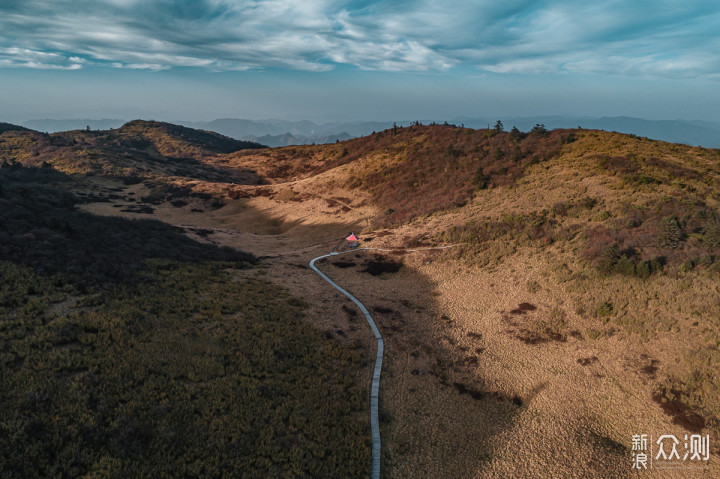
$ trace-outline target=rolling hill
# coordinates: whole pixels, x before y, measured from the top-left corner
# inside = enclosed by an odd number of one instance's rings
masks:
[[[30,129],[20,126],[8,123],[0,122],[0,134],[7,132],[14,131],[31,131]]]
[[[102,384],[95,373],[103,362],[84,345],[103,345],[107,333],[142,351],[143,398],[158,409],[147,411],[133,401],[130,414],[112,402],[109,419],[96,413],[70,436],[78,448],[97,433],[102,439],[83,463],[84,473],[111,462],[142,472],[183,429],[207,438],[212,430],[224,431],[212,446],[224,451],[259,440],[263,450],[249,470],[262,474],[348,475],[348,463],[360,477],[369,453],[365,425],[372,342],[354,307],[325,287],[306,265],[310,259],[330,251],[347,232],[356,231],[365,245],[392,252],[353,251],[317,264],[368,306],[387,340],[381,407],[384,473],[391,477],[447,477],[572,476],[580,467],[590,478],[628,475],[633,434],[717,434],[719,425],[720,305],[716,300],[720,267],[720,151],[598,130],[532,128],[529,132],[463,128],[454,125],[400,126],[339,143],[268,148],[165,123],[135,121],[115,130],[53,134],[10,131],[0,137],[0,207],[0,217],[4,283],[0,304],[14,326],[6,330],[7,391],[23,391],[6,412],[22,442],[2,444],[7,456],[44,463],[52,460],[40,449],[59,428],[50,418],[82,414],[101,389],[68,389],[62,384],[99,384],[126,398],[121,382],[131,384],[131,357]],[[234,415],[239,432],[232,433],[218,423],[231,416],[223,400],[247,380],[261,389],[244,407],[261,411],[271,430]],[[50,382],[63,400],[81,393],[85,407],[57,410],[43,406],[52,375],[65,375],[70,383]],[[193,471],[192,447],[182,442],[180,456],[168,459],[166,471]],[[235,350],[215,332],[231,328],[234,339],[249,333],[242,317],[262,322]],[[138,295],[152,314],[112,321]],[[327,401],[299,403],[324,394],[344,399],[326,413],[341,425],[335,428],[322,421]],[[169,383],[183,406],[164,410],[158,391]],[[55,346],[35,367],[27,353],[44,340]],[[158,373],[151,367],[165,352],[181,364],[163,362]],[[268,412],[283,394],[298,400]],[[122,448],[110,439],[119,430],[130,439]],[[293,452],[274,463],[271,455],[287,445]],[[202,422],[183,419],[192,408],[201,409]],[[204,390],[221,412],[194,394]],[[296,376],[302,378],[289,393],[281,388]],[[235,464],[251,464],[253,454],[243,453]],[[453,246],[443,251],[411,251],[439,245]],[[167,345],[152,343],[153,333],[167,340]],[[67,458],[72,450],[52,443]],[[278,339],[285,323],[291,337]],[[309,380],[320,369],[327,379]],[[312,458],[343,457],[333,463]],[[310,355],[318,347],[324,359]]]
[[[525,131],[537,124],[542,124],[551,129],[566,129],[581,128],[620,132],[663,141],[715,148],[720,147],[720,123],[707,121],[667,120],[652,120],[629,117],[604,117],[600,118],[563,116],[507,117],[502,115],[498,117],[459,117],[452,119],[451,123],[479,129],[492,127],[499,118],[509,128],[514,126]],[[274,147],[303,144],[318,144],[329,143],[364,136],[393,127],[393,121],[366,121],[317,123],[305,120],[296,121],[276,120],[254,120],[225,118],[211,121],[188,121],[174,122],[188,127],[213,131],[236,139],[257,142]],[[77,120],[33,120],[22,123],[27,127],[38,131],[53,132],[90,128],[94,130],[117,128],[124,124],[124,120],[98,120],[81,119]],[[443,124],[443,120],[421,119],[424,124],[438,123]],[[406,126],[413,125],[415,121],[396,121],[397,125]]]

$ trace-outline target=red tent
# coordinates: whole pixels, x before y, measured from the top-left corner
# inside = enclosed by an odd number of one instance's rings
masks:
[[[353,233],[352,233],[347,237],[344,239],[347,241],[354,242],[359,241],[358,237]]]

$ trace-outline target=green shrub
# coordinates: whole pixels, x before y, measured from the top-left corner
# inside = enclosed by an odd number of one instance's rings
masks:
[[[715,222],[705,227],[703,234],[703,243],[707,246],[711,248],[716,248],[720,247],[720,222]]]
[[[614,315],[614,311],[613,306],[610,302],[604,301],[599,303],[596,309],[596,313],[598,317],[603,318],[607,318]]]
[[[614,266],[614,271],[620,274],[628,276],[634,276],[636,273],[636,266],[633,260],[624,255],[622,255]]]
[[[473,178],[473,183],[478,190],[487,189],[491,177],[485,174],[482,167],[478,167]]]
[[[714,260],[714,259],[713,255],[707,254],[701,257],[698,263],[700,265],[704,267],[709,267],[713,264]]]
[[[633,185],[661,184],[661,181],[653,177],[646,175],[638,173],[634,173],[627,175],[623,178],[626,183]]]
[[[618,243],[612,243],[605,248],[600,254],[598,260],[598,267],[602,272],[606,273],[610,273],[620,258],[620,251]]]
[[[695,266],[695,262],[692,260],[686,260],[679,266],[678,271],[682,273],[687,273],[691,271]]]
[[[672,248],[677,248],[684,237],[684,234],[676,217],[674,216],[667,216],[662,218],[660,225],[660,231],[658,235],[658,243],[661,247]]]

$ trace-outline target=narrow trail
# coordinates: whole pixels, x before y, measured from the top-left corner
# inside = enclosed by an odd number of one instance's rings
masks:
[[[459,245],[449,245],[451,246],[421,248],[408,250],[404,249],[357,248],[339,252],[335,251],[315,258],[310,261],[309,266],[328,283],[356,304],[364,315],[372,331],[377,343],[376,357],[371,387],[370,416],[371,421],[372,447],[371,479],[380,479],[381,444],[379,425],[379,415],[378,410],[381,373],[384,351],[384,342],[381,334],[367,308],[356,298],[346,290],[341,287],[315,266],[316,261],[329,257],[347,253],[360,251],[403,252],[412,252],[430,250],[446,249]]]

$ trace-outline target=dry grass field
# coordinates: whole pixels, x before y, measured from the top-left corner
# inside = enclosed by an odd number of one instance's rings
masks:
[[[62,151],[25,156],[22,144],[32,134],[13,132],[0,137],[0,150],[20,161],[40,165],[43,161],[73,177],[71,189],[80,197],[82,212],[128,219],[153,218],[174,226],[200,245],[229,247],[258,256],[261,266],[237,271],[238,278],[275,283],[308,303],[304,319],[341,346],[364,352],[354,381],[365,391],[370,381],[373,339],[355,307],[306,267],[310,259],[330,251],[349,230],[359,234],[364,246],[396,249],[397,253],[350,252],[318,263],[319,267],[369,307],[387,341],[381,392],[381,428],[383,439],[383,477],[717,477],[720,473],[720,379],[720,151],[670,144],[609,132],[577,130],[537,131],[526,134],[464,129],[451,126],[413,126],[337,144],[221,152],[194,145],[182,169],[112,170],[112,174],[85,175]],[[699,469],[657,469],[637,474],[631,468],[633,434],[673,434],[679,438],[695,433],[710,434],[711,458]],[[168,161],[180,143],[153,139],[154,149]],[[404,252],[409,247],[457,244],[445,251]],[[126,131],[144,135],[143,124]]]

